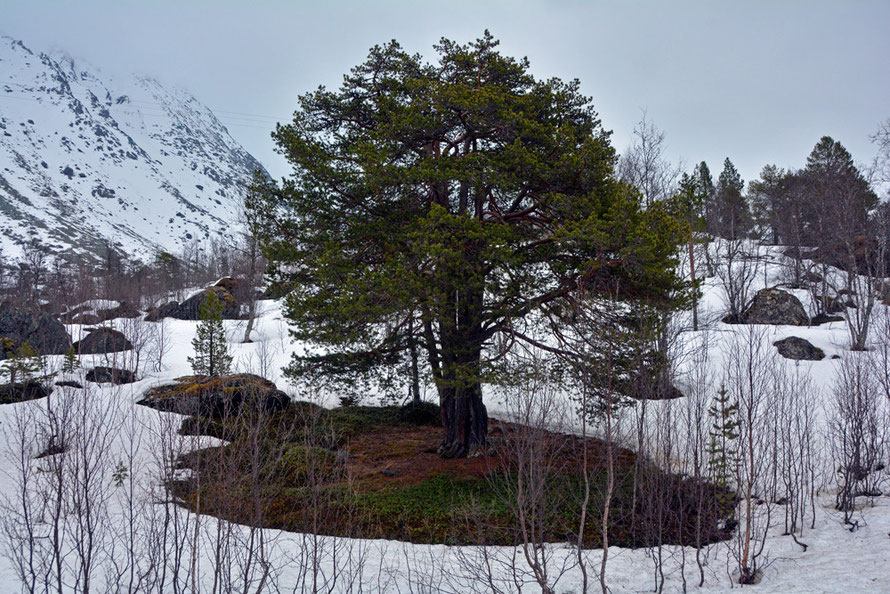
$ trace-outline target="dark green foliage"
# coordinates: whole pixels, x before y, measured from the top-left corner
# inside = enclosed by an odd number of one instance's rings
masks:
[[[714,226],[716,218],[716,207],[714,202],[715,194],[715,188],[711,174],[706,162],[702,161],[695,168],[691,176],[696,194],[702,197],[702,212],[705,222],[705,226],[708,233],[714,234]]]
[[[760,228],[762,236],[768,234],[773,244],[778,244],[780,240],[780,230],[783,225],[783,217],[788,217],[787,206],[789,191],[789,173],[773,165],[765,165],[762,170],[759,179],[752,181],[749,185],[749,191],[752,213],[754,221]]]
[[[170,253],[165,251],[156,253],[154,265],[158,275],[167,287],[171,287],[180,286],[182,282],[183,271],[182,270],[183,266],[179,258]]]
[[[286,316],[292,320],[294,337],[319,349],[294,359],[288,371],[292,376],[319,378],[343,391],[361,392],[405,361],[412,344],[425,353],[425,365],[438,387],[447,426],[442,453],[464,456],[484,442],[487,424],[480,383],[498,381],[496,370],[487,365],[486,348],[498,334],[522,341],[519,321],[579,289],[616,292],[628,298],[664,299],[678,286],[673,271],[674,239],[683,230],[663,207],[641,210],[637,193],[614,178],[615,153],[588,98],[580,94],[578,81],[535,80],[526,61],[502,56],[489,33],[467,46],[444,40],[437,46],[438,62],[426,63],[394,42],[372,48],[367,60],[349,72],[338,92],[322,88],[301,97],[292,123],[277,128],[274,139],[293,167],[294,176],[278,184],[258,178],[248,204],[250,220],[277,282],[293,287],[286,300]]]
[[[851,155],[841,143],[825,135],[815,146],[807,159],[807,164],[802,173],[805,177],[811,205],[810,221],[808,226],[812,228],[811,234],[816,242],[837,241],[846,241],[865,230],[869,214],[878,203],[877,196],[856,166]]]
[[[708,195],[701,188],[695,174],[691,175],[683,173],[680,180],[677,194],[672,198],[671,211],[673,215],[687,223],[690,231],[694,233],[704,231],[706,223],[705,216],[705,206]]]
[[[195,357],[187,357],[195,374],[211,376],[228,374],[231,368],[232,358],[228,350],[224,328],[222,322],[222,312],[225,306],[213,291],[208,291],[206,297],[199,310],[199,322],[196,335],[192,342],[195,353]]]
[[[808,157],[806,166],[803,170],[785,172],[773,165],[763,167],[760,179],[750,183],[750,193],[757,223],[764,228],[770,228],[773,240],[797,247],[831,246],[867,232],[869,214],[877,207],[878,200],[868,182],[856,167],[851,155],[838,141],[826,136],[817,143]]]
[[[37,373],[45,367],[43,357],[37,354],[27,341],[7,352],[7,357],[2,363],[2,369],[4,373],[8,374],[10,384],[22,383],[26,383]]]
[[[65,354],[62,368],[62,372],[68,374],[72,373],[80,367],[80,362],[73,346],[72,345]]]
[[[122,487],[129,476],[129,468],[122,462],[124,461],[119,461],[112,473],[112,478],[113,484],[117,487]]]
[[[751,216],[749,206],[744,193],[744,183],[730,159],[726,158],[724,162],[724,168],[719,177],[714,197],[714,217],[713,230],[717,235],[729,239],[741,239],[751,230]]]
[[[441,423],[441,410],[439,406],[433,403],[420,401],[422,402],[411,402],[399,408],[397,418],[402,422],[413,425],[426,425],[439,426]]]

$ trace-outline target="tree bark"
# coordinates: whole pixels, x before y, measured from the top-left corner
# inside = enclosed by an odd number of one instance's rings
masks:
[[[447,310],[452,314],[440,317],[442,353],[441,374],[437,382],[439,391],[444,438],[438,451],[443,458],[452,458],[472,456],[483,450],[487,439],[488,422],[487,411],[482,401],[481,366],[484,337],[480,315],[483,308],[483,283],[470,281],[457,284],[450,294]],[[466,247],[468,254],[474,252],[474,244],[468,243]],[[478,262],[469,262],[469,269],[476,270]]]
[[[462,387],[445,386],[440,390],[441,404],[441,416],[444,429],[444,437],[438,452],[445,458],[454,458],[472,456],[484,448],[487,439],[488,423],[487,411],[482,399],[481,383],[476,382],[470,385]]]

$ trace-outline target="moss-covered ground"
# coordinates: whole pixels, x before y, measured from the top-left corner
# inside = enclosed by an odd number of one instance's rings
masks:
[[[588,493],[583,536],[585,546],[599,546],[607,480],[605,446],[593,438],[583,442],[577,437],[543,431],[531,434],[519,425],[490,421],[490,452],[486,456],[447,460],[436,454],[442,435],[434,405],[419,411],[394,407],[347,407],[328,410],[306,403],[295,403],[287,410],[269,417],[220,420],[187,419],[182,428],[183,433],[216,435],[230,441],[229,445],[197,451],[183,457],[180,463],[193,470],[192,477],[174,484],[176,494],[192,509],[238,522],[319,534],[392,539],[424,543],[473,544],[515,544],[532,533],[550,542],[577,541],[584,495]],[[639,546],[656,541],[691,544],[724,538],[720,528],[731,504],[732,495],[703,481],[668,474],[637,460],[631,451],[614,448],[615,487],[612,495],[609,528],[610,545]],[[526,446],[536,448],[531,455],[522,454]]]

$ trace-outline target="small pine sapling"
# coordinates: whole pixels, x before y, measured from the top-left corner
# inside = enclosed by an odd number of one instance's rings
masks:
[[[72,346],[65,352],[62,368],[62,372],[66,374],[74,373],[80,366],[80,363],[77,357],[74,347]]]
[[[713,403],[709,408],[708,414],[712,421],[709,433],[710,441],[708,446],[709,462],[708,466],[712,474],[712,478],[716,485],[724,488],[728,487],[734,472],[736,455],[735,442],[739,438],[738,403],[731,402],[728,392],[722,384]]]
[[[233,357],[229,353],[222,321],[222,313],[224,305],[213,291],[209,291],[199,310],[199,323],[196,335],[192,342],[195,353],[195,357],[187,357],[195,374],[211,376],[224,375],[230,372]]]
[[[43,358],[35,352],[28,342],[25,342],[9,354],[8,358],[3,363],[3,370],[9,377],[9,384],[26,383],[36,373],[43,368]]]

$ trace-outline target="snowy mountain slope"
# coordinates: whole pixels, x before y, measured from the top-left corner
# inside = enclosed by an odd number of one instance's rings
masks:
[[[124,81],[108,77],[65,56],[35,52],[9,37],[0,37],[0,243],[7,257],[17,254],[23,245],[36,240],[55,253],[69,251],[103,253],[107,241],[123,252],[145,259],[158,250],[176,251],[187,241],[226,234],[236,217],[237,205],[254,170],[262,166],[237,143],[209,109],[183,90],[169,90],[153,79],[136,77]]]

